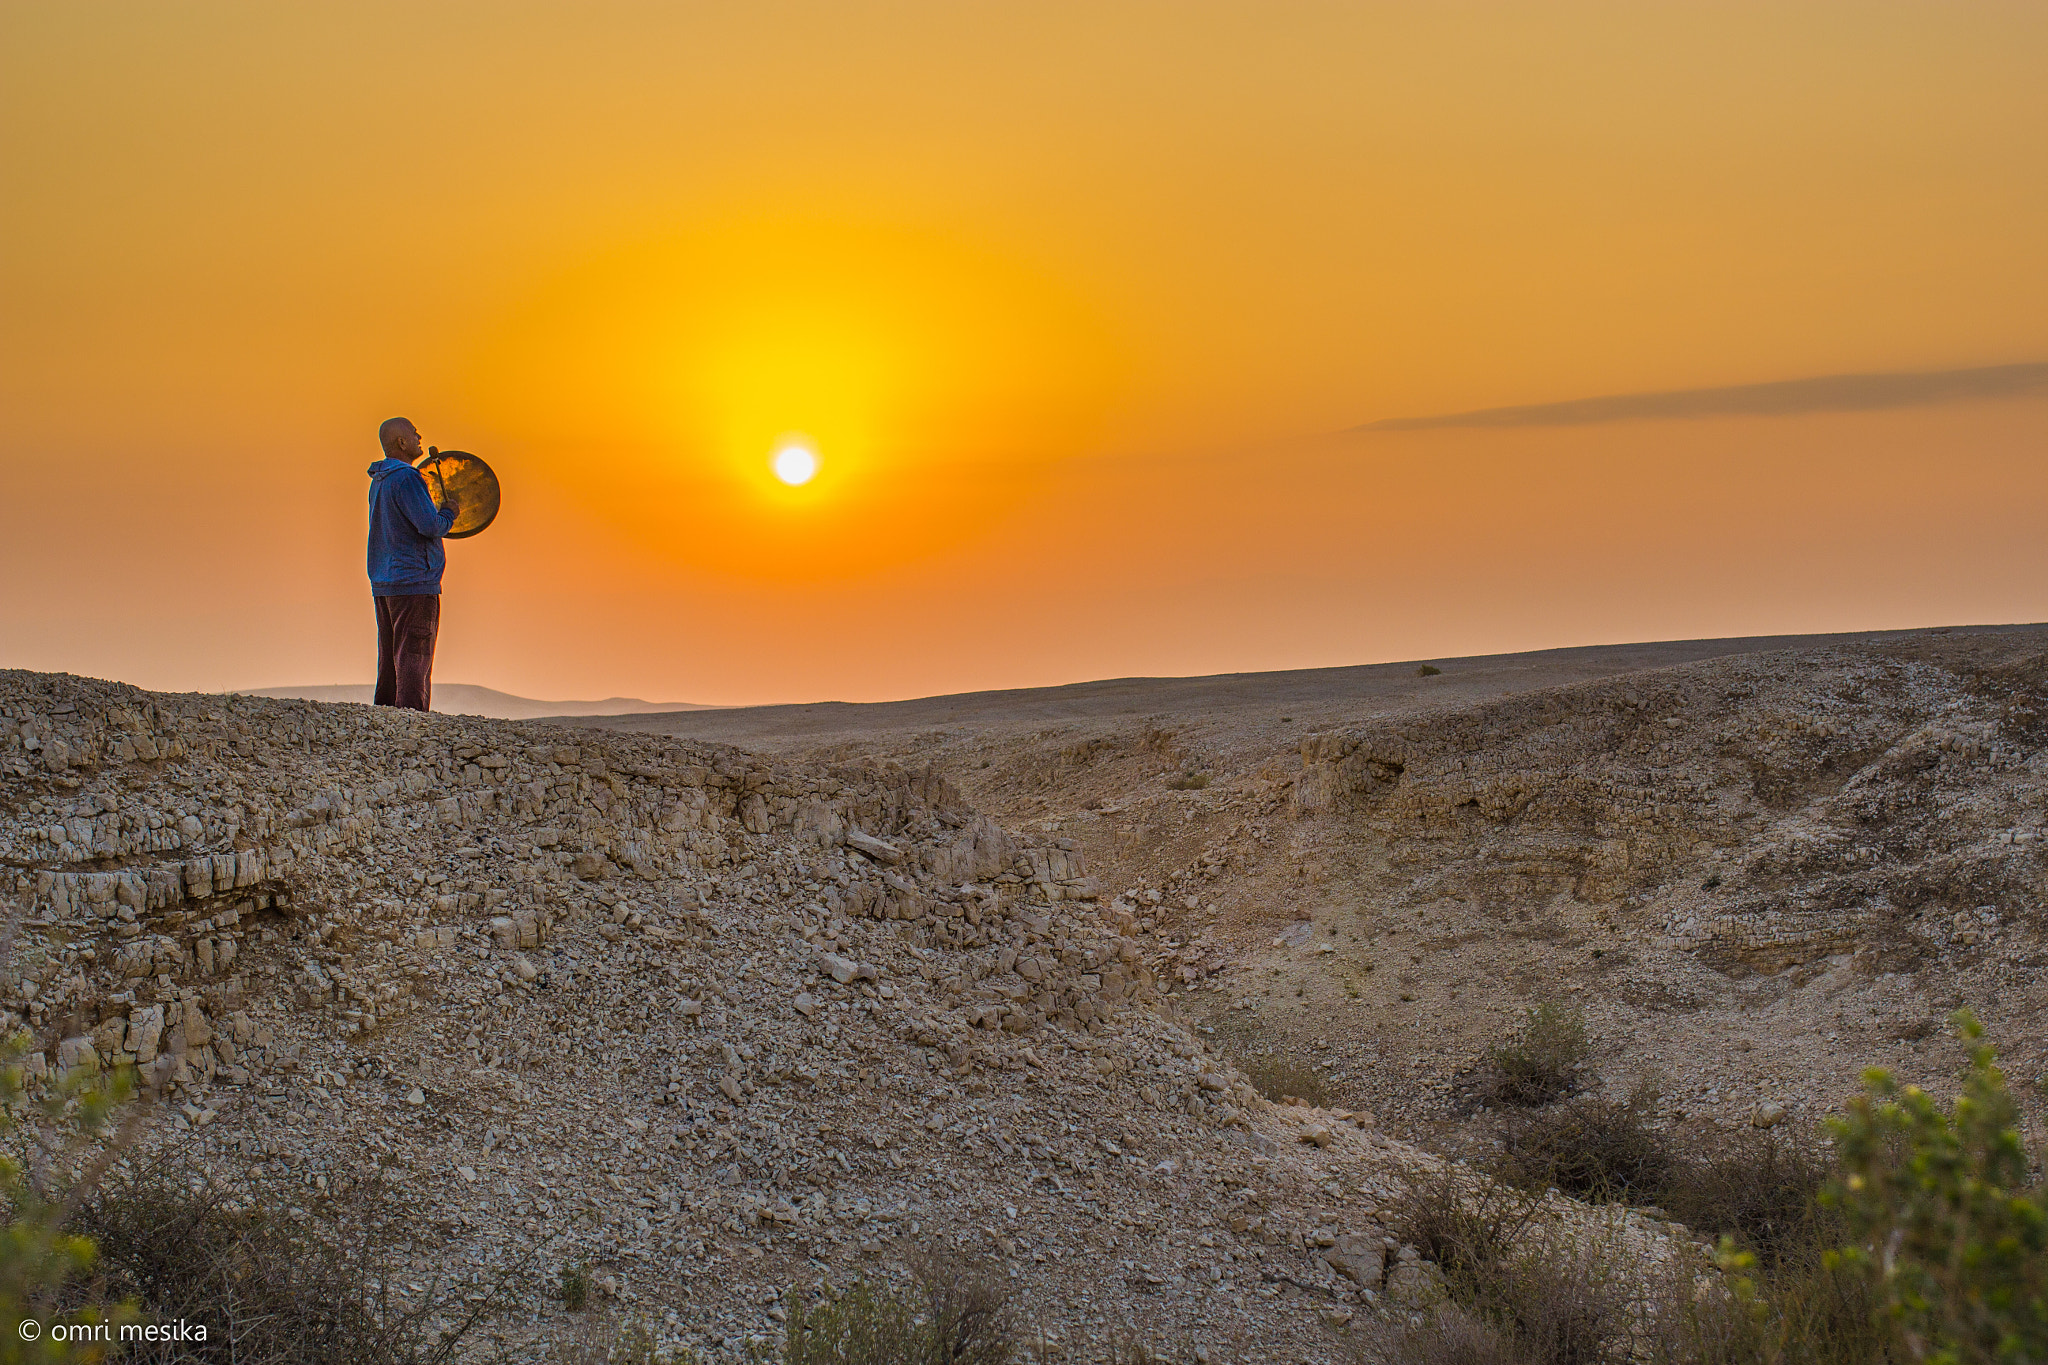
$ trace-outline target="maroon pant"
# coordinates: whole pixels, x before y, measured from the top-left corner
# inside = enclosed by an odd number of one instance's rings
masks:
[[[438,630],[440,599],[439,595],[374,596],[378,629],[378,673],[373,704],[426,711],[430,709],[432,663]]]

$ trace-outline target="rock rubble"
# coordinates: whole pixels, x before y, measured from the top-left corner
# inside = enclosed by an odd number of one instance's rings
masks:
[[[1352,1116],[1269,1104],[1161,995],[1161,958],[1140,942],[1131,902],[1107,903],[1074,847],[1019,837],[976,813],[943,774],[887,763],[775,764],[720,745],[273,699],[157,695],[87,679],[0,672],[0,890],[19,925],[0,1000],[35,1037],[31,1074],[132,1062],[162,1090],[148,1142],[177,1146],[230,1182],[257,1170],[287,1182],[314,1212],[372,1182],[397,1192],[442,1242],[445,1265],[510,1267],[535,1246],[547,1268],[497,1330],[517,1342],[557,1331],[551,1267],[587,1262],[601,1290],[673,1342],[725,1359],[773,1329],[788,1286],[885,1272],[921,1246],[992,1257],[1041,1321],[1049,1354],[1083,1357],[1109,1326],[1135,1325],[1165,1344],[1201,1341],[1210,1361],[1337,1360],[1330,1324],[1394,1292],[1382,1211],[1431,1159]]]

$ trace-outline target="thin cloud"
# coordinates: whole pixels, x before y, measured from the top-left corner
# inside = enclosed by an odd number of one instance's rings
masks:
[[[1739,386],[1605,396],[1558,403],[1502,407],[1442,415],[1381,420],[1358,427],[1353,431],[1404,431],[1443,428],[1503,428],[1583,425],[1619,421],[1662,420],[1737,415],[1774,416],[1895,409],[1977,399],[2048,396],[2048,362],[1941,371],[1840,375]]]

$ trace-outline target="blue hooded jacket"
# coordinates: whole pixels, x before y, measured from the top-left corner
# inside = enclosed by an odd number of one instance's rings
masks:
[[[373,596],[439,595],[445,558],[441,540],[455,520],[452,513],[436,509],[419,472],[403,460],[386,458],[370,466],[368,564]]]

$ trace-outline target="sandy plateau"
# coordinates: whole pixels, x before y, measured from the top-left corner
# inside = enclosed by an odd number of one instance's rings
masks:
[[[1576,1001],[1595,1039],[1598,1082],[1618,1094],[1653,1081],[1670,1125],[1815,1127],[1875,1064],[1943,1092],[1962,1058],[1942,1021],[1961,1005],[1977,1011],[2017,1079],[2047,1065],[2043,829],[2048,816],[2048,627],[1613,647],[1282,674],[1122,682],[914,701],[509,723],[266,698],[162,695],[66,676],[0,673],[0,886],[19,922],[3,996],[37,1038],[32,1072],[131,1060],[164,1086],[145,1143],[182,1148],[225,1180],[257,1170],[319,1212],[374,1179],[397,1191],[433,1230],[432,1270],[490,1278],[539,1249],[493,1334],[539,1357],[569,1316],[550,1292],[559,1265],[588,1262],[608,1306],[715,1360],[778,1330],[787,1287],[895,1272],[919,1246],[954,1247],[1010,1276],[1035,1316],[1040,1356],[1086,1360],[1126,1324],[1174,1355],[1212,1363],[1346,1359],[1345,1324],[1428,1293],[1429,1270],[1385,1226],[1406,1184],[1487,1141],[1477,1062],[1534,1002]],[[1645,1259],[1697,1255],[1694,1238],[1658,1214],[1551,1201],[1565,1233],[1626,1239]],[[1280,1063],[1315,1074],[1323,1108],[1277,1103],[1249,1083]]]

